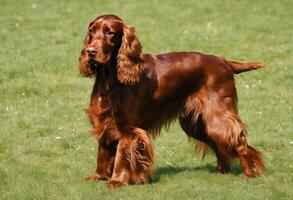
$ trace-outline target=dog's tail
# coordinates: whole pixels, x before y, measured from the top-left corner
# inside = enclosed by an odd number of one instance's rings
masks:
[[[222,57],[219,58],[222,59],[230,69],[232,69],[235,74],[237,74],[248,71],[254,70],[265,67],[265,64],[260,62],[241,62],[233,61],[229,61]]]

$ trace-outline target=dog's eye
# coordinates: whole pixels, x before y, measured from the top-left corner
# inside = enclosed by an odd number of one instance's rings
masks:
[[[112,31],[107,31],[105,34],[108,36],[113,36],[115,33]]]
[[[95,31],[92,27],[90,30],[89,28],[89,33],[91,33],[91,34],[95,32]]]

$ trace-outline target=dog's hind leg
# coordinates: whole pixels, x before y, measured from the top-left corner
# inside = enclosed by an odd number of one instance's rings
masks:
[[[221,98],[209,98],[206,104],[206,108],[203,116],[203,120],[205,124],[206,130],[207,135],[215,142],[218,149],[228,159],[236,157],[238,158],[243,169],[245,177],[254,177],[262,174],[264,167],[260,152],[256,150],[252,147],[247,144],[246,133],[245,127],[237,114],[237,110],[234,103],[228,99],[217,100]]]
[[[201,154],[202,152],[202,156],[203,158],[206,152],[206,146],[210,147],[214,152],[216,156],[217,160],[217,166],[215,172],[218,173],[226,173],[230,171],[232,158],[225,152],[218,148],[215,142],[209,137],[208,136],[205,130],[205,125],[201,115],[196,115],[195,110],[193,110],[187,113],[181,113],[179,117],[179,121],[182,128],[187,135],[192,138],[197,140],[201,143],[199,146]]]

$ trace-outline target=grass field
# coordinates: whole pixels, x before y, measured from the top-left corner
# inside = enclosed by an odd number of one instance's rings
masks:
[[[0,199],[157,199],[293,199],[293,36],[293,2],[289,0],[276,1],[272,0],[239,1],[235,0],[191,0],[187,1],[165,0],[135,1],[95,0],[87,1],[69,0],[65,1],[55,0],[46,1],[38,0],[0,0],[0,163]],[[155,141],[156,167],[157,171],[152,184],[124,187],[114,190],[109,190],[104,187],[104,182],[85,182],[84,177],[92,174],[95,168],[96,142],[89,134],[90,125],[82,109],[88,105],[93,80],[81,78],[78,69],[78,58],[87,25],[95,16],[106,13],[115,13],[135,27],[146,52],[178,51],[182,50],[207,52],[211,54],[222,55],[230,59],[249,61],[264,61],[269,67],[236,76],[238,90],[240,115],[248,128],[250,143],[263,152],[266,167],[265,176],[251,180],[244,180],[239,164],[235,163],[232,173],[227,175],[215,175],[213,171],[216,165],[216,158],[211,153],[202,162],[194,147],[190,144],[176,122]]]

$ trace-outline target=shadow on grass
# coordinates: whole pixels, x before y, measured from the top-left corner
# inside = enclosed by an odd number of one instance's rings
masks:
[[[157,168],[155,175],[152,178],[151,183],[155,183],[159,181],[161,177],[166,176],[170,176],[178,174],[184,172],[189,172],[204,171],[208,172],[212,174],[215,174],[215,170],[216,166],[212,164],[207,164],[203,166],[193,167],[178,167],[170,166]],[[234,165],[231,170],[230,174],[237,176],[242,173],[242,169],[241,166],[237,165]]]

